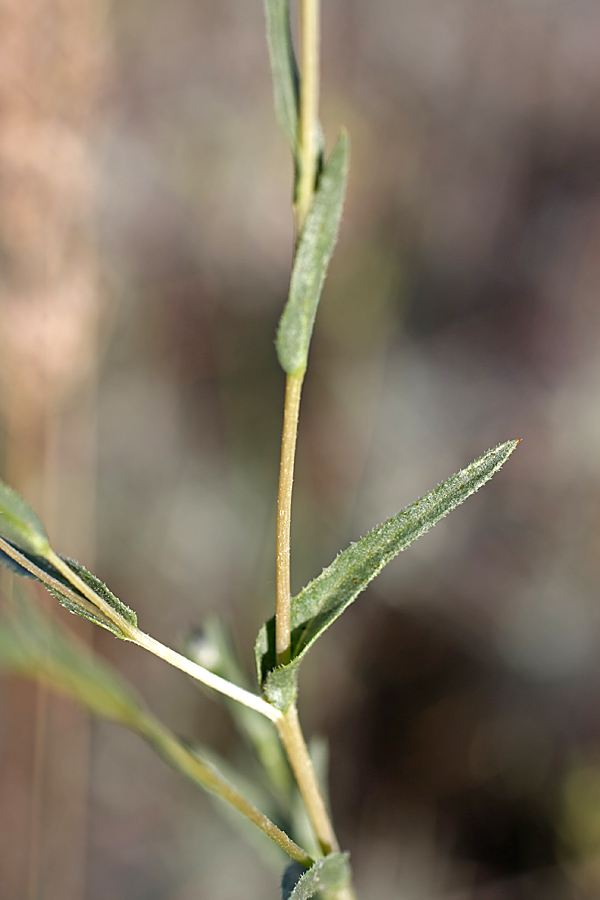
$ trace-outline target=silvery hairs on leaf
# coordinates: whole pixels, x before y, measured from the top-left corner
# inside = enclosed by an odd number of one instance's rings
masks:
[[[310,209],[298,244],[291,278],[289,296],[279,324],[276,341],[278,360],[288,376],[303,373],[307,365],[309,347],[315,319],[328,265],[337,240],[345,195],[349,156],[349,147],[347,133],[343,131],[320,176]]]
[[[332,564],[291,600],[291,661],[287,665],[276,667],[274,617],[260,629],[255,648],[255,656],[259,681],[268,700],[284,712],[295,699],[298,668],[310,647],[367,586],[386,564],[486,483],[499,470],[520,441],[512,440],[499,445],[410,505],[339,554]]]
[[[348,886],[351,879],[351,873],[348,854],[335,852],[317,861],[309,870],[304,870],[298,863],[293,863],[286,868],[282,880],[282,900],[309,900],[314,897],[320,892],[337,892]]]

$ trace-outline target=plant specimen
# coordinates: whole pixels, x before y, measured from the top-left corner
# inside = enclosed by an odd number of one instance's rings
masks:
[[[310,846],[302,846],[227,781],[214,759],[181,741],[153,716],[136,694],[99,659],[88,654],[72,637],[44,619],[31,603],[20,599],[15,619],[0,626],[0,662],[3,666],[36,677],[65,692],[96,713],[123,724],[145,738],[167,762],[199,786],[221,798],[281,847],[292,861],[284,873],[282,896],[298,900],[319,895],[335,900],[351,900],[354,895],[348,856],[342,850],[300,726],[296,703],[299,668],[308,650],[388,562],[489,480],[517,446],[516,439],[500,444],[339,554],[325,570],[292,598],[290,590],[290,537],[293,472],[301,393],[318,304],[340,226],[348,171],[349,141],[343,130],[329,156],[325,154],[318,117],[319,77],[319,0],[300,0],[300,73],[296,68],[290,31],[288,0],[266,0],[267,34],[273,74],[277,117],[291,147],[295,174],[294,196],[295,252],[288,299],[281,318],[276,341],[277,356],[286,378],[277,515],[275,615],[260,628],[255,648],[259,692],[243,687],[241,674],[218,626],[208,636],[220,652],[212,668],[169,648],[138,628],[137,615],[81,564],[54,552],[42,523],[25,501],[8,486],[0,483],[0,561],[20,575],[40,580],[65,608],[111,631],[116,637],[139,645],[232,701],[235,721],[253,744],[282,811],[282,821],[296,790],[301,797],[315,838]]]

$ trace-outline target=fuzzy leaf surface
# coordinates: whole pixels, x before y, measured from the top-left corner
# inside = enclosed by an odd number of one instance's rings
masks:
[[[110,631],[116,636],[123,639],[124,637],[117,625],[105,617],[100,610],[96,609],[89,600],[68,582],[61,574],[54,570],[56,579],[78,596],[74,603],[72,597],[57,588],[45,585],[61,604],[71,612],[96,623]],[[137,615],[133,610],[117,598],[104,583],[75,560],[65,557],[61,557],[74,572],[99,596],[103,599],[124,619],[130,624],[137,628]]]
[[[290,27],[289,0],[265,0],[266,31],[273,83],[276,118],[290,145],[295,160],[297,163],[298,141],[298,112],[299,106],[298,73],[294,54]]]
[[[332,853],[322,859],[316,861],[313,866],[302,874],[302,870],[297,864],[293,864],[287,868],[282,881],[282,900],[309,900],[317,895],[326,897],[329,892],[338,892],[349,885],[351,876],[350,866],[347,854],[341,853]]]
[[[281,366],[288,375],[298,374],[306,369],[311,336],[328,265],[336,243],[340,224],[347,180],[349,149],[347,134],[343,131],[320,176],[314,198],[301,235],[294,261],[289,296],[279,324],[276,342],[277,355]]]
[[[295,698],[297,674],[300,663],[310,647],[367,586],[386,564],[487,482],[504,463],[519,442],[514,440],[499,445],[444,482],[339,554],[332,564],[291,600],[291,663],[276,668],[274,617],[259,632],[255,649],[258,676],[266,698],[284,712]]]
[[[48,591],[69,611],[105,628],[121,639],[127,639],[126,635],[71,583],[68,579],[43,557],[32,554],[19,549],[10,544],[20,554],[23,562],[28,561],[35,571],[26,569],[4,551],[0,550],[0,563],[19,575],[36,579],[42,582]],[[76,561],[65,557],[60,557],[76,575],[77,575],[101,598],[132,626],[137,626],[137,617],[134,611],[119,600],[104,583]]]
[[[19,494],[4,482],[0,481],[0,536],[22,551],[37,555],[44,556],[49,548],[49,541],[44,529],[38,517],[34,511]]]

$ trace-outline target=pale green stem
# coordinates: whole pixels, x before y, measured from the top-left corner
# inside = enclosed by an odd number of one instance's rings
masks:
[[[286,380],[286,385],[278,496],[276,544],[276,603],[275,624],[277,661],[280,666],[290,661],[290,605],[291,601],[290,580],[291,507],[300,399],[303,379],[303,373],[296,375],[289,375]]]
[[[38,567],[6,541],[0,539],[0,549],[48,586],[67,596],[73,603],[87,610],[100,614],[111,622],[125,638],[145,649],[209,687],[227,696],[260,713],[275,723],[283,716],[279,711],[260,697],[228,681],[180,654],[146,634],[126,620],[88,585],[51,549],[44,558],[65,577],[78,593],[74,592]]]

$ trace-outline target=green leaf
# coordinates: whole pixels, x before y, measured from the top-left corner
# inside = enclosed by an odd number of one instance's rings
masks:
[[[298,153],[298,111],[299,107],[298,74],[291,36],[288,0],[265,0],[265,9],[267,32],[267,39],[272,73],[276,116],[279,124],[290,145],[296,165]]]
[[[285,372],[289,375],[301,374],[306,369],[310,342],[319,301],[324,283],[326,272],[338,235],[347,180],[349,148],[347,134],[343,131],[320,176],[315,195],[302,232],[295,257],[291,279],[289,296],[279,324],[276,345],[279,362]]]
[[[49,549],[49,541],[41,522],[31,507],[21,498],[19,494],[6,484],[0,480],[0,537],[11,543],[20,550],[43,557]]]
[[[519,441],[511,440],[497,446],[408,507],[339,554],[332,564],[291,600],[291,626],[292,630],[291,663],[276,668],[274,619],[270,619],[260,630],[256,643],[255,654],[259,679],[268,700],[284,712],[295,698],[297,673],[300,662],[311,646],[381,570],[387,563],[489,480],[515,449]]]
[[[49,592],[58,599],[61,604],[71,612],[89,620],[105,628],[121,639],[128,639],[119,629],[117,625],[111,621],[74,587],[55,569],[50,565],[46,568],[54,570],[50,574],[63,585],[69,589],[68,593],[63,591],[58,587],[45,585]],[[137,616],[135,612],[116,597],[104,583],[75,560],[65,557],[61,557],[74,572],[99,596],[103,599],[130,624],[137,628]],[[73,594],[77,596],[73,601]]]
[[[309,900],[317,894],[327,898],[328,893],[337,893],[349,885],[351,878],[351,873],[348,855],[343,853],[332,853],[322,859],[316,861],[310,869],[302,874],[300,867],[294,864],[286,869],[282,883],[282,900]]]
[[[17,550],[12,544],[5,542],[4,547],[14,549],[21,562],[30,564],[29,570],[3,551],[0,551],[0,564],[5,565],[17,574],[37,579],[42,582],[48,591],[69,611],[105,628],[121,639],[129,639],[126,634],[71,583],[53,564],[43,557]],[[137,620],[136,613],[119,600],[104,583],[76,561],[65,557],[59,558],[100,598],[110,606],[127,622],[136,628]]]

